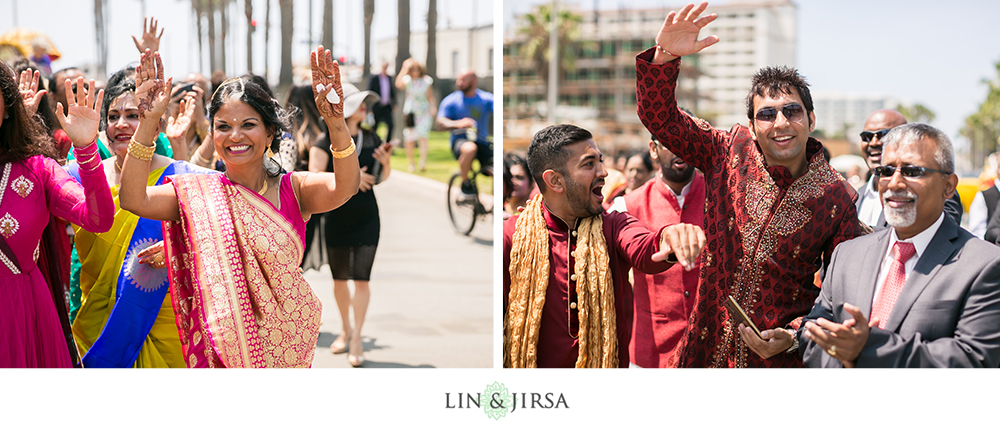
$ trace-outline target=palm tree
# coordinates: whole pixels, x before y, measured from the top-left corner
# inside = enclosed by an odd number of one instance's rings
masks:
[[[965,124],[961,129],[959,133],[970,141],[970,160],[977,168],[990,153],[997,151],[1000,142],[997,138],[1000,134],[1000,61],[994,64],[996,75],[993,79],[983,79],[982,83],[987,85],[987,94],[985,99],[980,105],[978,111],[968,116],[965,120]]]
[[[227,70],[226,51],[226,41],[229,25],[229,21],[227,12],[229,5],[229,0],[216,0],[220,2],[218,6],[220,17],[221,31],[219,36],[221,40],[219,50],[221,63],[220,67],[224,72]]]
[[[265,78],[269,78],[269,37],[271,25],[270,23],[271,11],[271,0],[265,0],[265,10],[264,49]]]
[[[208,35],[209,55],[210,71],[213,72],[217,70],[218,62],[217,64],[216,47],[215,8],[215,0],[206,0],[207,10],[205,10],[208,21]]]
[[[367,82],[371,69],[371,30],[374,12],[374,0],[364,0],[363,6],[364,14],[364,58],[363,73],[364,75],[363,82]]]
[[[293,0],[279,0],[279,4],[281,19],[281,57],[279,77],[279,93],[284,93],[285,89],[292,84],[292,53],[293,21]]]
[[[202,25],[202,17],[204,14],[204,5],[203,0],[191,0],[191,3],[195,19],[197,32],[198,50],[199,70],[204,70],[204,62],[203,58],[204,46],[204,37]]]
[[[425,64],[426,66],[426,72],[432,79],[437,79],[436,70],[436,33],[437,19],[436,0],[429,0],[427,19],[427,56]]]
[[[547,73],[550,61],[549,44],[550,39],[551,5],[547,4],[537,5],[534,11],[524,16],[525,25],[516,31],[524,40],[521,50],[524,60],[533,65],[535,70],[540,71],[539,75],[547,89],[549,77]],[[583,18],[562,7],[558,13],[558,45],[559,49],[558,76],[565,76],[566,72],[574,70],[576,52],[586,44],[579,40],[579,26]]]
[[[252,0],[245,0],[245,13],[247,21],[247,31],[246,35],[247,51],[247,72],[249,73],[253,70],[252,45],[252,35],[255,30],[255,26],[252,24],[253,20],[252,16],[253,12]]]
[[[324,5],[322,27],[322,43],[324,47],[333,48],[333,31],[332,27],[333,17],[333,0],[325,0]]]
[[[95,28],[97,48],[97,73],[99,77],[106,77],[107,67],[108,40],[104,8],[104,0],[94,0],[94,8]]]
[[[398,15],[397,50],[395,70],[400,71],[403,62],[410,57],[410,4],[409,0],[398,0]]]

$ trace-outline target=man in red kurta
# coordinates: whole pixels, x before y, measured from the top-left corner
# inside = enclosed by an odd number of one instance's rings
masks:
[[[540,203],[545,233],[529,233],[548,237],[548,259],[528,264],[529,269],[547,269],[547,281],[539,290],[544,290],[544,301],[538,323],[531,323],[537,332],[537,343],[528,345],[526,352],[532,353],[538,362],[526,366],[549,367],[574,367],[579,357],[581,301],[577,293],[578,269],[576,262],[582,255],[577,243],[581,234],[577,232],[582,220],[596,216],[601,220],[610,273],[617,341],[617,367],[628,367],[633,305],[632,291],[628,281],[628,270],[633,267],[651,273],[663,272],[672,265],[665,261],[669,253],[674,254],[680,265],[690,268],[705,242],[700,227],[686,224],[677,224],[660,228],[656,233],[651,232],[630,215],[622,213],[603,213],[601,190],[607,173],[601,162],[602,156],[587,131],[572,125],[554,125],[536,133],[528,152],[529,167],[542,193],[523,212],[504,221],[503,239],[504,253],[504,310],[505,330],[510,329],[512,294],[512,256],[517,257],[515,237],[529,235],[522,232],[528,224],[519,224]],[[511,351],[505,340],[505,351]]]
[[[678,267],[672,267],[665,272],[649,274],[634,270],[634,301],[635,307],[632,338],[628,347],[632,363],[639,367],[648,368],[665,367],[680,339],[686,330],[688,318],[693,310],[699,277],[699,264],[696,260],[695,268],[688,270]],[[616,200],[609,211],[626,212],[635,217],[649,229],[683,222],[703,227],[705,196],[704,176],[653,137],[649,143],[650,156],[654,163],[659,166],[659,173],[655,178],[632,192]]]
[[[792,338],[818,294],[812,277],[838,244],[862,233],[853,204],[853,190],[823,158],[821,143],[807,136],[816,127],[809,87],[796,70],[785,67],[767,67],[755,74],[748,97],[749,127],[737,124],[729,132],[713,128],[706,122],[679,111],[674,94],[681,56],[693,54],[719,41],[716,35],[697,41],[698,31],[714,19],[715,15],[698,18],[708,3],[696,7],[689,5],[676,14],[671,11],[657,36],[657,46],[637,55],[637,81],[638,115],[648,130],[673,152],[704,172],[707,188],[705,222],[708,243],[701,260],[701,269],[697,300],[685,334],[669,364],[685,367],[798,367],[802,365]],[[762,332],[761,338],[733,322],[723,304],[731,294]]]

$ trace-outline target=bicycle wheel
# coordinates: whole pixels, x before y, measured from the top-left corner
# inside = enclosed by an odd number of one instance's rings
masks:
[[[489,179],[489,186],[487,192],[479,195],[480,206],[479,207],[478,212],[481,219],[485,219],[486,216],[492,215],[495,203],[493,192],[493,177],[481,172],[477,173],[477,182],[484,178]],[[487,182],[481,182],[484,184]]]
[[[463,235],[468,235],[473,230],[477,216],[475,210],[477,200],[471,202],[462,200],[461,186],[463,182],[463,178],[460,174],[456,173],[449,180],[447,194],[447,203],[449,215],[452,223],[456,231]]]

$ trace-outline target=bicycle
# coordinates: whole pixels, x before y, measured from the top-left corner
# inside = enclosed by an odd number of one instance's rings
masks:
[[[492,167],[481,167],[476,170],[472,170],[466,177],[459,173],[453,174],[448,182],[447,197],[448,212],[452,223],[456,231],[463,235],[468,236],[474,228],[477,220],[486,219],[486,215],[492,215],[493,207],[492,195],[488,195],[491,200],[484,201],[479,192],[477,181],[479,176],[489,177],[491,188],[493,178]],[[461,185],[467,178],[470,182],[472,187],[471,195],[462,194]],[[477,160],[474,164],[478,164]]]

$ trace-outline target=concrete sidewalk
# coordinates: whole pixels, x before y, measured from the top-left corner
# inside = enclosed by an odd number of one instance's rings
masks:
[[[378,367],[396,368],[407,367],[431,368],[472,367],[493,367],[493,220],[491,216],[477,222],[474,232],[468,237],[455,233],[448,216],[445,202],[446,188],[444,184],[394,169],[389,179],[375,187],[381,218],[381,234],[371,278],[371,300],[362,333],[367,368]],[[341,322],[332,290],[333,283],[328,267],[307,271],[304,276],[323,302],[323,317],[313,367],[350,367],[346,354],[332,355],[329,346],[341,332]]]

